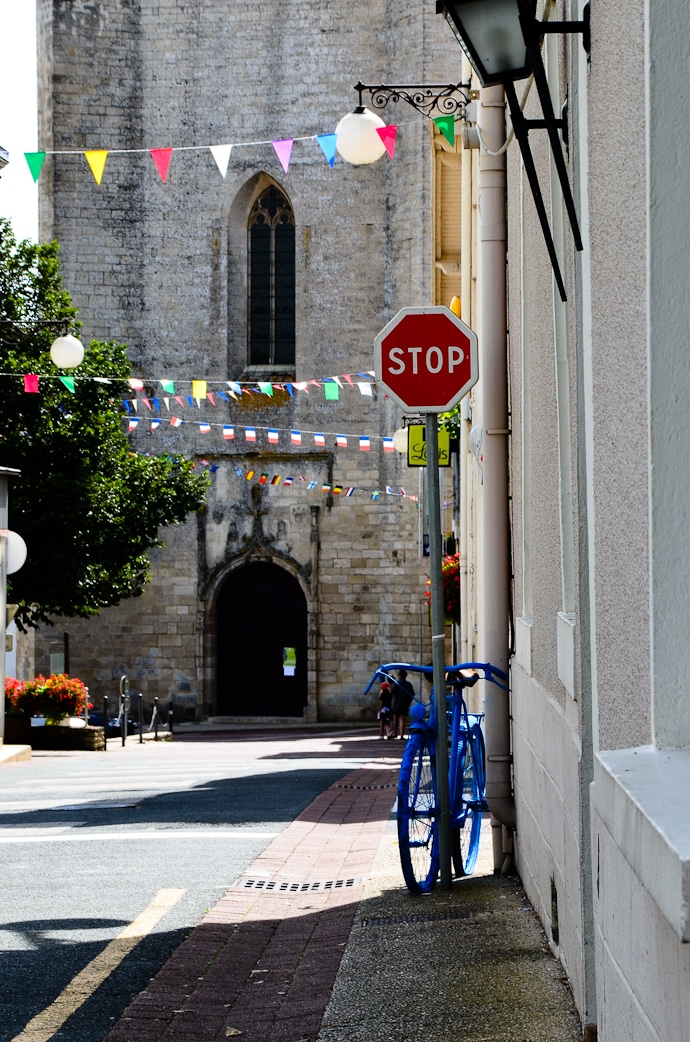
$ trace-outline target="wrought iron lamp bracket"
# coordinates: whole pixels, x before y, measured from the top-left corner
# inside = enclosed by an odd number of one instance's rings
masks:
[[[369,104],[375,109],[384,109],[390,100],[395,103],[402,100],[421,114],[434,119],[434,111],[439,115],[458,115],[464,119],[466,106],[478,97],[478,91],[470,89],[470,83],[417,85],[413,84],[397,85],[384,84],[372,85],[363,84],[360,80],[354,88],[359,94],[359,108],[363,108],[363,92],[369,93]]]

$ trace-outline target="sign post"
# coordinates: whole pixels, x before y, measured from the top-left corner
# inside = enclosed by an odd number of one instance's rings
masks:
[[[405,412],[425,413],[430,554],[432,649],[436,743],[437,821],[441,888],[448,890],[452,884],[449,786],[448,781],[448,743],[446,713],[442,573],[442,540],[440,499],[438,475],[438,413],[449,411],[468,392],[478,379],[477,336],[455,314],[445,307],[403,308],[377,336],[375,342],[375,377]]]

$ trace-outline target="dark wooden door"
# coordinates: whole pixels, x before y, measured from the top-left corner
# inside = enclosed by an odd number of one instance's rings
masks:
[[[297,580],[285,570],[267,562],[251,563],[231,574],[221,590],[217,603],[217,715],[246,716],[301,716],[307,701],[307,607],[305,597]],[[283,648],[295,648],[296,662],[294,675],[284,675]]]

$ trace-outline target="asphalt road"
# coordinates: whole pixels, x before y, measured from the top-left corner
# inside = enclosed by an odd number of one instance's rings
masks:
[[[170,743],[110,744],[108,753],[34,754],[32,760],[0,767],[0,854],[3,884],[0,890],[0,1042],[46,1042],[50,1037],[69,1042],[100,1042],[132,998],[139,993],[189,931],[256,857],[321,791],[350,770],[371,759],[372,741],[358,731],[183,736]],[[137,940],[114,940],[129,930]],[[80,1006],[77,992],[90,995]]]

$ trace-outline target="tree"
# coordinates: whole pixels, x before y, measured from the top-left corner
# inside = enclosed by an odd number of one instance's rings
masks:
[[[159,529],[183,521],[203,504],[208,477],[193,473],[194,463],[179,455],[148,456],[133,453],[122,424],[121,402],[129,390],[130,366],[122,343],[92,341],[79,368],[73,371],[74,391],[50,359],[50,345],[67,327],[78,330],[77,313],[60,279],[57,244],[16,243],[9,222],[0,218],[0,464],[22,470],[21,477],[11,481],[10,526],[27,542],[28,556],[24,567],[9,578],[9,598],[20,607],[15,618],[22,627],[48,621],[55,615],[88,617],[127,598],[140,595],[151,574],[147,551],[160,544]],[[38,374],[39,393],[24,393],[24,374]]]

